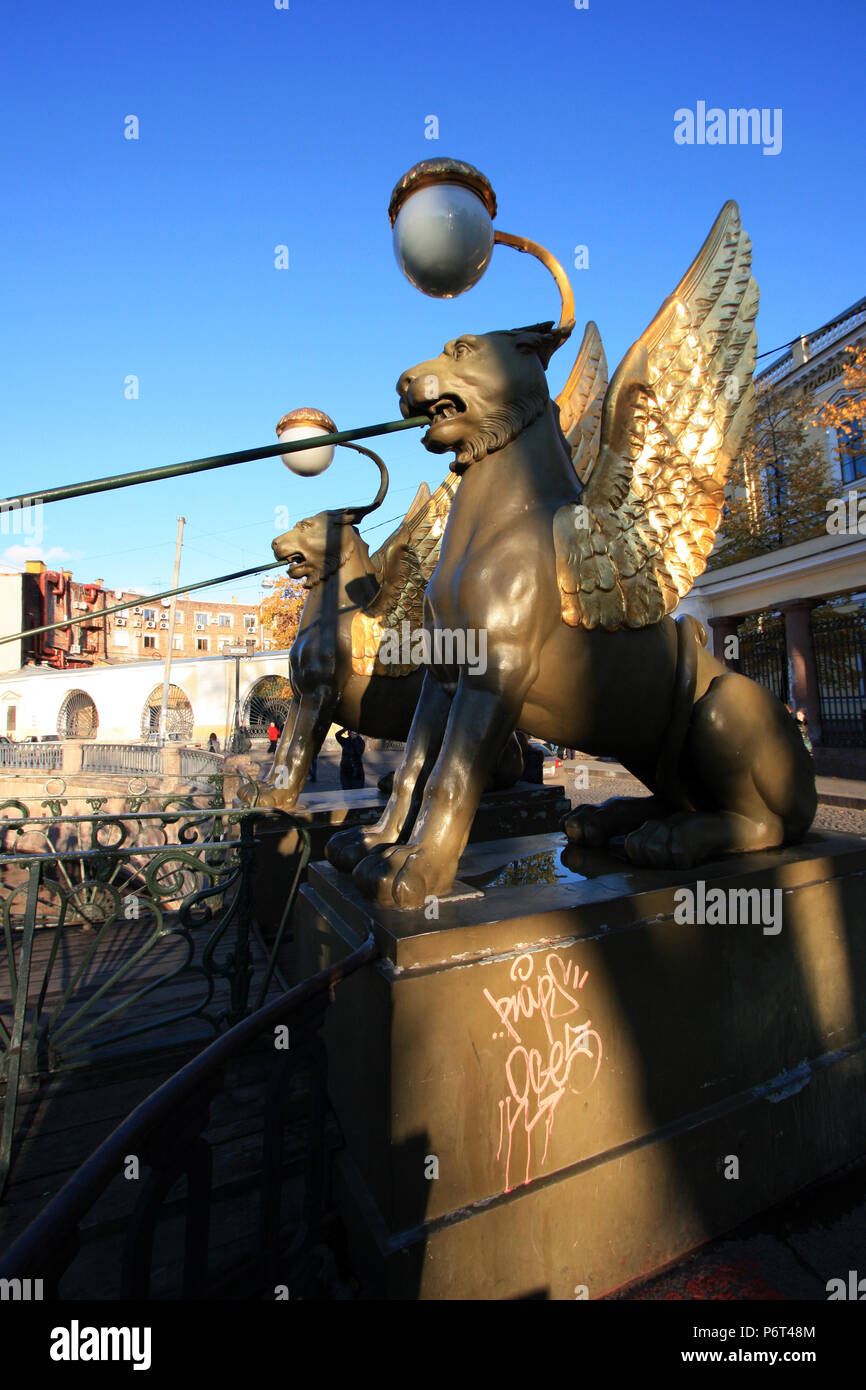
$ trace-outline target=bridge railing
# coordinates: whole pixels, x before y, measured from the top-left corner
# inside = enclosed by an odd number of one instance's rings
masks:
[[[255,850],[256,809],[198,808],[180,798],[165,798],[161,811],[142,811],[145,796],[128,798],[126,811],[66,816],[61,798],[49,802],[52,815],[31,816],[23,801],[0,803],[0,1081],[6,1081],[0,1126],[0,1195],[9,1176],[19,1096],[39,1079],[149,1032],[170,1028],[185,1040],[212,1037],[248,1014],[253,962],[252,878]],[[276,967],[277,957],[310,850],[309,830],[293,821],[302,849],[269,956],[261,944],[255,1008],[265,1001]]]
[[[157,746],[151,746],[144,744],[128,744],[95,742],[81,745],[81,771],[88,772],[130,773],[159,773],[163,771],[162,750]]]
[[[233,1066],[264,1047],[270,1067],[264,1108],[255,1130],[257,1142],[250,1160],[255,1185],[257,1214],[230,1272],[229,1285],[247,1296],[274,1294],[274,1285],[298,1268],[298,1255],[318,1239],[327,1172],[325,1058],[320,1028],[336,986],[375,957],[376,949],[372,933],[356,950],[235,1025],[154,1092],[103,1143],[23,1233],[0,1262],[0,1279],[41,1279],[48,1299],[62,1298],[61,1281],[78,1255],[81,1228],[132,1155],[141,1155],[148,1174],[125,1188],[138,1193],[127,1218],[113,1281],[123,1300],[149,1297],[158,1229],[172,1189],[181,1177],[187,1182],[180,1202],[185,1231],[181,1295],[183,1299],[228,1296],[226,1276],[215,1273],[211,1265],[213,1210],[213,1147],[207,1133],[212,1103],[224,1087]],[[290,1171],[301,1173],[301,1194],[294,1213],[286,1213],[286,1179]],[[306,1074],[300,1103],[296,1080],[301,1070]],[[288,1045],[277,1047],[274,1039],[282,1034]],[[301,1147],[290,1141],[303,1132]]]
[[[63,760],[62,743],[37,743],[25,742],[19,743],[0,744],[0,768],[48,770],[57,770],[62,768]]]

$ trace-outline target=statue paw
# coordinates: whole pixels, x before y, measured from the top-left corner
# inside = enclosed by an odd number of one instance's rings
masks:
[[[609,836],[604,817],[596,805],[586,804],[576,808],[564,818],[563,827],[570,841],[592,847],[599,847],[607,844]]]
[[[371,854],[357,864],[353,872],[353,880],[366,897],[384,906],[412,909],[425,906],[430,897],[447,891],[451,880],[444,882],[440,865],[438,870],[428,858],[422,847],[410,845],[389,845],[379,853]]]
[[[704,857],[693,843],[688,831],[688,820],[676,817],[668,819],[649,819],[625,838],[624,847],[628,857],[633,863],[658,868],[690,868]]]
[[[325,848],[325,857],[335,868],[345,873],[351,873],[359,862],[371,854],[374,850],[387,847],[388,842],[382,843],[373,828],[354,827],[337,833],[329,839]]]

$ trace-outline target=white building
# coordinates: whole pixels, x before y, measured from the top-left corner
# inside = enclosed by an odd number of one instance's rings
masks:
[[[162,665],[150,660],[62,671],[36,665],[0,674],[0,730],[17,741],[46,736],[91,737],[108,742],[135,742],[157,730],[162,696]],[[247,657],[215,656],[178,659],[172,662],[168,733],[185,742],[205,744],[210,734],[215,732],[221,744],[232,727],[237,688],[241,722],[262,733],[273,712],[279,715],[290,698],[287,651],[255,653]]]

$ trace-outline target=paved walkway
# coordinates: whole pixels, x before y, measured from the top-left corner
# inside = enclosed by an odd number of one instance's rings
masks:
[[[584,756],[563,763],[556,776],[547,780],[552,784],[561,783],[572,802],[599,802],[613,796],[635,796],[648,794],[646,789],[617,762]],[[866,782],[843,778],[819,776],[817,780],[819,807],[815,822],[815,829],[834,830],[866,836]],[[399,750],[380,751],[373,740],[367,740],[364,762],[367,787],[373,787],[381,776],[398,765],[401,757]],[[316,783],[307,782],[305,792],[340,789],[339,770],[340,749],[335,745],[332,751],[326,744],[318,762]],[[587,769],[589,785],[584,785],[583,767]]]

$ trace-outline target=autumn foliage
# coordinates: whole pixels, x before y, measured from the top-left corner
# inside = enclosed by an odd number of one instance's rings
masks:
[[[301,582],[283,574],[276,580],[274,588],[258,607],[263,634],[275,644],[277,649],[285,650],[291,647],[297,634],[306,596],[306,592]]]

